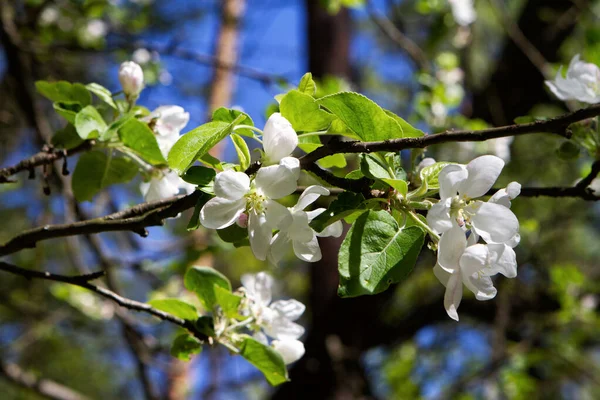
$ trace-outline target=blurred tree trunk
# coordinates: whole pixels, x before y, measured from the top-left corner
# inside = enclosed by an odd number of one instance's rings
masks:
[[[474,95],[472,103],[472,117],[481,118],[496,125],[510,124],[517,117],[527,114],[534,105],[552,100],[544,88],[544,77],[537,67],[533,64],[522,50],[512,40],[508,39],[496,64],[496,69],[492,75],[488,85],[482,90]],[[579,16],[590,6],[590,0],[556,0],[552,1],[542,0],[529,0],[524,7],[518,22],[518,27],[529,41],[548,62],[557,62],[559,58],[559,50],[563,42],[571,34]]]
[[[323,256],[321,261],[310,265],[310,289],[309,308],[312,314],[308,332],[305,338],[306,354],[290,371],[291,382],[283,386],[274,395],[275,399],[321,399],[330,398],[341,399],[370,398],[370,392],[359,358],[362,352],[363,344],[373,327],[370,323],[377,318],[374,306],[385,296],[364,297],[359,299],[340,299],[337,295],[338,278],[337,257],[343,237],[341,238],[319,238]],[[317,79],[328,75],[344,78],[349,80],[351,76],[351,67],[349,57],[349,48],[351,37],[351,22],[348,10],[343,8],[337,15],[329,15],[320,5],[318,0],[306,0],[309,65],[309,70]]]

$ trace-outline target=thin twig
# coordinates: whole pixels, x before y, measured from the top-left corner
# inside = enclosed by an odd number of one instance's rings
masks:
[[[22,370],[19,366],[13,363],[0,362],[0,376],[17,385],[28,389],[46,398],[54,400],[87,400],[89,398],[63,385],[51,380],[37,377],[33,374]]]
[[[120,306],[128,309],[143,312],[154,316],[164,321],[170,322],[180,326],[188,330],[192,333],[199,339],[204,341],[206,336],[197,331],[193,323],[152,307],[148,304],[129,299],[121,296],[108,289],[89,283],[90,280],[89,275],[74,276],[67,276],[54,274],[43,272],[33,271],[0,261],[0,270],[4,271],[30,279],[34,278],[67,283],[87,289],[115,302]],[[96,279],[98,273],[95,273]]]
[[[412,40],[396,27],[394,23],[385,16],[378,14],[370,1],[366,1],[366,9],[369,16],[373,22],[381,31],[386,36],[399,47],[405,51],[408,55],[418,66],[422,70],[427,71],[430,69],[427,57],[422,49]]]
[[[502,137],[536,133],[553,133],[570,139],[571,134],[568,128],[570,124],[600,115],[600,105],[594,105],[589,107],[551,119],[523,124],[516,124],[474,131],[470,130],[454,130],[413,138],[402,138],[371,142],[349,141],[339,141],[322,146],[300,158],[301,164],[304,167],[326,156],[342,153],[368,153],[382,151],[399,151],[411,148],[423,148],[431,145],[451,142],[482,141]]]

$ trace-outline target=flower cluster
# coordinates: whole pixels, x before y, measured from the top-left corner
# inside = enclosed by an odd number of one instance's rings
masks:
[[[264,271],[257,274],[244,274],[241,279],[246,300],[246,308],[244,312],[252,318],[253,322],[249,327],[253,332],[253,338],[267,346],[271,337],[271,346],[280,353],[285,363],[290,364],[301,358],[305,351],[303,343],[298,340],[304,333],[304,328],[295,322],[305,311],[305,305],[295,299],[272,301],[273,278]]]
[[[149,124],[155,134],[159,148],[165,159],[173,146],[180,136],[181,131],[187,124],[189,120],[189,115],[182,107],[174,105],[166,105],[157,108],[141,120]],[[140,189],[146,201],[150,202],[172,197],[183,191],[188,194],[192,193],[195,189],[194,185],[189,184],[184,181],[174,172],[168,169],[154,169],[150,180],[140,184]],[[142,68],[134,62],[128,61],[121,64],[119,71],[119,80],[126,96],[131,102],[136,99],[144,87],[144,76]]]
[[[151,126],[155,134],[160,151],[166,159],[170,150],[180,137],[181,130],[186,126],[189,120],[189,113],[185,111],[182,107],[174,105],[167,105],[158,107],[142,120]],[[168,169],[156,170],[150,181],[141,183],[140,189],[146,201],[154,201],[172,197],[178,194],[181,190],[188,194],[192,193],[195,189],[194,185],[188,183],[179,177],[175,172]]]
[[[317,185],[307,188],[301,196],[296,206],[287,208],[276,201],[295,192],[300,173],[299,161],[291,155],[298,143],[297,135],[288,121],[278,113],[274,113],[267,121],[263,134],[263,164],[268,165],[261,167],[252,180],[246,173],[229,170],[218,173],[214,183],[214,192],[216,196],[205,204],[200,213],[200,222],[205,227],[213,229],[227,228],[237,222],[240,226],[248,228],[249,242],[254,255],[259,260],[269,259],[276,264],[282,257],[288,244],[292,244],[296,255],[302,260],[314,262],[320,260],[321,254],[316,237],[317,233],[308,225],[310,221],[326,209],[319,209],[309,212],[302,211],[320,196],[330,194],[327,189]],[[341,221],[318,235],[324,236],[341,235]],[[280,230],[274,237],[273,230]]]
[[[487,155],[475,159],[466,165],[450,164],[443,168],[439,175],[440,201],[432,206],[427,216],[428,225],[441,236],[438,245],[438,256],[434,271],[435,275],[446,288],[444,306],[451,319],[459,320],[457,310],[462,298],[462,283],[473,292],[478,300],[489,300],[497,295],[491,277],[499,273],[509,278],[516,277],[516,257],[513,249],[520,241],[518,220],[510,208],[512,199],[518,196],[520,189],[520,184],[513,182],[493,195],[487,202],[475,199],[485,195],[489,191],[501,172],[504,162],[498,157]],[[478,243],[481,237],[486,244]]]
[[[545,82],[552,92],[561,100],[576,100],[587,103],[594,104],[600,102],[600,68],[594,64],[581,61],[578,53],[572,59],[566,72],[566,78],[562,74],[562,66],[558,71],[554,80]]]

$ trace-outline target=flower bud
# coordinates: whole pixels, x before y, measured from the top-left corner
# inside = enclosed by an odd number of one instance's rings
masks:
[[[236,222],[239,227],[243,228],[247,228],[248,226],[248,214],[244,213],[241,213]]]
[[[144,77],[142,68],[136,63],[131,61],[128,61],[121,64],[119,71],[119,80],[125,94],[128,98],[133,97],[137,97],[141,91],[144,87]]]

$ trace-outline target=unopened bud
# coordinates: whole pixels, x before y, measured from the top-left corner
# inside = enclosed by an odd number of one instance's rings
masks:
[[[133,97],[137,97],[141,91],[144,87],[144,77],[142,68],[136,63],[131,61],[128,61],[121,64],[119,71],[119,80],[125,94],[128,98]]]
[[[238,218],[236,222],[238,226],[239,226],[242,228],[247,228],[248,224],[248,216],[246,213],[242,213]]]

